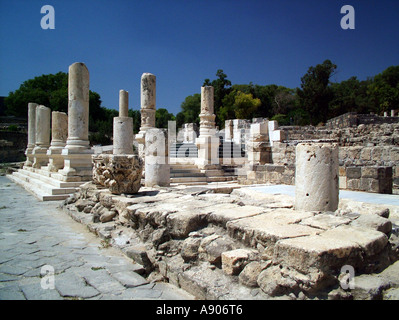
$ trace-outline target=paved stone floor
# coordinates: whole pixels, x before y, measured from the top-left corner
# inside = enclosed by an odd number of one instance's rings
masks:
[[[85,299],[154,299],[183,300],[194,299],[191,295],[180,289],[166,283],[149,283],[143,276],[139,275],[141,267],[124,256],[117,249],[110,247],[104,242],[88,231],[86,227],[74,221],[62,211],[57,208],[61,202],[41,202],[22,188],[6,178],[0,176],[0,300]]]

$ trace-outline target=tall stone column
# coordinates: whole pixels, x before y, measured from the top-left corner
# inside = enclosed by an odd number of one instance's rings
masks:
[[[337,210],[339,201],[339,186],[338,175],[339,173],[338,148],[337,144],[323,143],[299,143],[296,148],[296,161],[295,184],[295,209],[309,211],[333,211]]]
[[[146,145],[145,152],[145,187],[152,187],[156,185],[161,187],[170,186],[170,166],[168,156],[168,144],[167,129],[161,129],[153,128],[146,131],[145,140]]]
[[[48,162],[47,151],[50,145],[50,129],[51,113],[51,109],[40,104],[36,109],[36,140],[35,147],[32,152],[33,158],[34,156],[33,168],[39,169],[43,166],[47,165]]]
[[[25,154],[27,158],[24,164],[24,166],[29,167],[31,167],[34,161],[33,157],[32,152],[35,146],[36,140],[36,109],[38,105],[35,103],[29,103],[28,106],[28,143],[27,148],[25,152]]]
[[[151,128],[155,128],[156,97],[156,76],[150,73],[143,73],[141,79],[141,125],[139,133],[136,136],[136,140],[139,145],[139,156],[144,158],[145,154],[145,135],[147,130]]]
[[[119,117],[114,117],[113,128],[113,154],[133,154],[133,118],[128,117],[128,92],[120,89],[119,96]]]
[[[69,67],[68,84],[68,136],[65,148],[61,151],[64,159],[64,167],[56,177],[64,181],[87,181],[92,179],[92,165],[91,156],[93,153],[89,145],[88,133],[89,121],[89,72],[84,63],[74,63]]]
[[[47,155],[49,159],[47,170],[51,172],[56,172],[64,167],[64,159],[62,155],[61,156],[62,151],[65,146],[68,133],[68,115],[65,113],[56,111],[52,111],[52,138],[51,142],[50,147],[47,152]]]
[[[201,87],[201,102],[200,125],[199,136],[196,140],[196,144],[198,149],[198,157],[196,164],[199,169],[217,169],[219,166],[219,158],[218,153],[219,143],[219,139],[216,135],[214,107],[214,88],[211,86]]]

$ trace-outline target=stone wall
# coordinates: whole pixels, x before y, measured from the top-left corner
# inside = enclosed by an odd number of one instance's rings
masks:
[[[27,133],[16,132],[0,131],[0,163],[12,162],[25,161],[25,156],[24,154],[27,143]]]
[[[384,117],[373,114],[359,114],[352,112],[338,116],[334,118],[327,121],[326,126],[328,128],[344,128],[357,126],[361,124],[366,124],[364,125],[371,124],[387,124],[398,123],[399,119],[398,117]]]

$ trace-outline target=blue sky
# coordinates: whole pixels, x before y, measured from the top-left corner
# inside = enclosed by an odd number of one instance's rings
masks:
[[[180,106],[186,96],[199,92],[205,78],[213,80],[218,69],[223,69],[233,84],[276,84],[294,88],[300,86],[300,79],[310,67],[329,59],[339,67],[333,81],[339,82],[355,75],[362,80],[379,73],[390,66],[399,64],[399,0],[272,0],[139,0],[0,0],[0,96],[7,96],[9,92],[18,89],[22,82],[33,77],[61,71],[68,72],[68,66],[75,62],[85,62],[90,72],[90,89],[99,93],[105,107],[118,109],[118,96],[120,88],[129,91],[130,109],[140,109],[140,78],[142,73],[149,72],[157,75],[157,108],[166,108],[174,114],[180,111]],[[55,30],[41,30],[40,22],[43,16],[40,12],[42,5],[52,5],[55,10]],[[355,30],[343,30],[340,26],[342,5],[353,5],[355,12]]]

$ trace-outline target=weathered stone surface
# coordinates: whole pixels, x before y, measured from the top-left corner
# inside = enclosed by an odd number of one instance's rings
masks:
[[[384,280],[383,278],[372,275],[365,274],[355,277],[353,280],[354,287],[351,292],[355,300],[374,300],[378,299],[378,300],[382,299],[382,292],[388,288],[389,288],[389,281]]]
[[[337,144],[314,143],[299,143],[296,148],[295,194],[295,207],[297,210],[320,211],[333,211],[337,210],[339,201],[338,168],[338,148]]]
[[[185,262],[191,261],[197,259],[198,257],[198,250],[201,243],[202,238],[194,238],[190,237],[185,240],[184,240],[181,251],[181,255]]]
[[[210,213],[209,217],[209,221],[215,223],[225,226],[228,221],[257,215],[265,211],[263,208],[254,206],[240,206],[236,204],[218,204],[209,208]]]
[[[276,243],[273,258],[274,262],[282,263],[288,266],[293,267],[297,270],[305,273],[314,268],[326,272],[330,272],[334,273],[344,265],[348,264],[354,267],[362,267],[365,258],[370,257],[382,251],[387,243],[387,238],[385,234],[377,231],[367,230],[346,226],[341,226],[324,232],[318,235],[282,240]]]
[[[111,155],[103,154],[101,155],[93,156],[94,167],[93,168],[93,181],[97,184],[109,189],[111,193],[116,194],[123,194],[121,193],[133,194],[138,192],[141,186],[141,181],[143,166],[143,162],[137,155]]]
[[[301,221],[302,218],[308,217],[313,215],[313,213],[301,212],[296,212],[292,210],[284,209],[288,211],[281,210],[277,210],[252,217],[229,221],[226,225],[228,232],[231,237],[241,241],[245,244],[255,248],[259,243],[266,248],[266,253],[270,256],[273,254],[274,246],[278,240],[313,235],[321,232],[321,230],[307,226],[296,224],[294,223]]]
[[[239,282],[249,287],[257,287],[258,285],[257,280],[259,275],[263,269],[262,264],[257,261],[253,261],[248,263],[240,273],[239,276]]]
[[[221,263],[221,257],[223,252],[228,251],[235,249],[235,245],[233,241],[231,239],[219,236],[204,245],[204,243],[201,243],[201,247],[205,249],[206,255],[206,259],[212,264],[216,265],[220,265]],[[206,243],[208,239],[204,238]]]
[[[349,224],[352,220],[348,218],[344,217],[336,216],[332,214],[329,214],[324,213],[320,214],[317,214],[314,216],[307,218],[303,219],[300,223],[301,225],[305,225],[310,226],[315,228],[319,228],[325,230],[337,227],[337,226],[345,224]]]
[[[392,229],[392,225],[391,221],[375,214],[361,214],[357,219],[352,222],[351,221],[351,226],[356,227],[370,228],[370,229],[374,230],[379,231],[387,235],[391,233]]]
[[[247,249],[238,249],[234,250],[228,251],[222,253],[221,257],[222,265],[222,269],[226,274],[231,275],[238,275],[249,261],[250,257],[254,257],[255,252]]]

